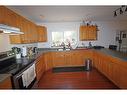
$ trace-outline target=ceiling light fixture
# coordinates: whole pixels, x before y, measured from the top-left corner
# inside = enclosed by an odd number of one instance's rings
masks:
[[[114,17],[118,16],[120,13],[120,15],[126,12],[127,12],[127,6],[123,5],[122,6],[114,11]]]

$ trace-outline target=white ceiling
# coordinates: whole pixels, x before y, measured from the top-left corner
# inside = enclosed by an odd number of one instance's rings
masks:
[[[116,20],[118,21],[119,20],[125,20],[123,21],[127,20],[127,14],[119,15],[117,17],[113,17],[114,13],[114,9],[115,10],[121,6],[6,6],[9,8],[21,15],[31,20],[36,23],[49,22],[68,22],[73,21],[71,22],[78,21],[87,20],[87,21],[91,20],[89,21],[109,21],[114,20],[112,21]]]

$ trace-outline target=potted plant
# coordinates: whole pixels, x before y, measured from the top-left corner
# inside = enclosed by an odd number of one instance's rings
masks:
[[[12,52],[14,52],[16,56],[16,60],[17,59],[21,58],[21,49],[17,47],[13,47],[12,50]]]

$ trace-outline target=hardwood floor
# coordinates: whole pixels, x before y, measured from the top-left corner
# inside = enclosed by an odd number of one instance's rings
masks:
[[[41,79],[38,84],[38,88],[41,89],[118,89],[117,86],[116,86],[104,76],[95,69],[93,69],[93,70],[89,72],[85,71],[75,72],[65,72],[53,73],[52,70],[50,70],[46,72],[45,73],[41,78]]]

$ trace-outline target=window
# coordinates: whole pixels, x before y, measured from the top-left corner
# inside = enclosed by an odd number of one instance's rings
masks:
[[[63,32],[52,32],[52,46],[57,47],[58,46],[62,46],[63,42],[67,47],[67,45],[71,44],[69,45],[75,45],[77,41],[77,32],[75,31],[65,31]]]

